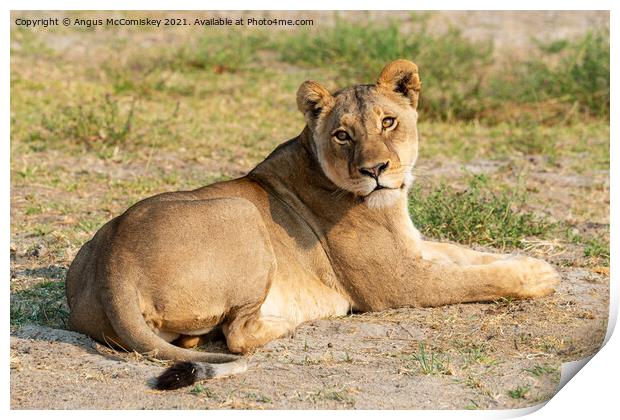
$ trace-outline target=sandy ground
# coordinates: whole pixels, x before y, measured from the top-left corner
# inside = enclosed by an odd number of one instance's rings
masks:
[[[310,322],[297,329],[294,337],[276,340],[250,357],[250,369],[243,375],[206,382],[199,387],[163,392],[151,389],[151,379],[162,371],[162,363],[149,361],[139,356],[112,352],[80,334],[38,326],[26,326],[16,330],[11,339],[11,408],[42,409],[73,409],[274,408],[438,409],[455,408],[509,408],[533,405],[551,397],[560,377],[555,373],[536,377],[526,370],[542,365],[556,367],[560,361],[575,360],[597,351],[604,334],[608,307],[596,297],[609,294],[606,277],[583,270],[562,270],[563,281],[557,294],[548,298],[504,304],[470,304],[431,309],[402,309],[373,314],[354,315],[345,318]],[[456,348],[453,343],[471,343],[486,345],[484,360],[473,361],[453,350],[449,350],[446,372],[425,375],[409,356],[418,351],[419,342],[425,342],[435,349]],[[513,399],[508,392],[519,387],[529,388],[525,399]],[[224,347],[220,340],[207,347],[214,350]]]

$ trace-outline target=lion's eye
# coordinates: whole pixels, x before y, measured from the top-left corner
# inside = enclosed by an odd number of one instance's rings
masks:
[[[346,142],[350,140],[350,136],[349,135],[346,131],[342,130],[338,130],[334,135],[336,139],[340,142]]]
[[[391,117],[387,117],[382,120],[382,124],[383,128],[389,128],[393,126],[395,121],[395,119]]]

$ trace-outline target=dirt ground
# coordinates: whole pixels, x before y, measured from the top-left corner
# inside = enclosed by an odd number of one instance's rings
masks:
[[[535,240],[521,252],[553,262],[563,278],[556,294],[542,299],[454,305],[438,308],[406,308],[310,322],[298,327],[293,336],[276,340],[248,357],[250,369],[242,375],[204,382],[185,389],[162,392],[151,389],[152,380],[168,364],[139,355],[115,352],[80,334],[62,329],[51,313],[37,314],[38,323],[22,322],[11,325],[10,395],[11,409],[497,409],[533,406],[551,398],[559,382],[561,362],[578,360],[596,352],[604,339],[608,317],[609,267],[584,255],[583,245],[557,240]],[[187,150],[158,152],[128,160],[76,155],[52,149],[40,155],[12,148],[12,170],[16,180],[11,189],[11,281],[12,307],[31,287],[48,282],[61,283],[79,245],[89,238],[101,222],[122,211],[129,203],[152,192],[142,185],[122,196],[114,192],[114,184],[133,186],[137,174],[148,172],[153,177],[173,176],[187,181],[154,186],[161,190],[173,184],[185,188],[219,175],[238,176],[251,169],[274,144],[263,143],[250,157],[240,147],[230,156],[213,153],[187,160]],[[463,169],[504,179],[506,183],[517,182],[517,172],[527,172],[526,186],[534,198],[528,209],[533,212],[543,210],[556,220],[570,221],[578,232],[609,238],[609,169],[575,170],[575,160],[548,162],[543,155],[521,156],[511,159],[475,159],[468,162],[425,156],[422,146],[418,180],[430,186],[441,180],[459,186],[463,181]],[[524,45],[533,28],[548,39],[574,33],[608,22],[608,14],[564,15],[560,12],[542,13],[530,20],[513,12],[494,18],[485,13],[451,12],[436,18],[467,23],[466,33],[473,38],[495,36],[500,47],[511,42],[502,29],[508,21],[518,45]],[[220,336],[203,348],[212,351],[226,351]],[[61,203],[48,212],[38,212],[35,203]],[[61,174],[58,185],[41,179],[49,173]],[[50,225],[57,231],[39,234]],[[87,188],[77,182],[84,177]],[[36,74],[36,66],[26,71]],[[66,54],[78,54],[79,48]]]
[[[138,355],[116,354],[80,334],[39,326],[26,326],[15,331],[11,338],[11,408],[44,409],[130,409],[295,408],[417,409],[511,408],[533,405],[551,397],[559,380],[558,366],[560,362],[582,358],[598,349],[605,332],[607,305],[595,297],[609,293],[606,278],[584,270],[562,270],[563,282],[557,294],[549,298],[505,304],[471,304],[432,309],[403,309],[307,323],[298,328],[294,337],[276,340],[250,357],[250,369],[244,375],[211,381],[193,388],[162,392],[151,389],[151,380],[162,371],[162,364],[148,361]],[[424,374],[408,355],[417,352],[419,341],[438,349],[455,349],[441,355],[447,359],[445,372]],[[525,399],[515,399],[507,393],[520,387],[528,390]],[[532,373],[537,366],[545,366],[544,372],[538,376]],[[223,342],[215,342],[210,349],[223,349]],[[483,348],[481,356],[472,351]]]

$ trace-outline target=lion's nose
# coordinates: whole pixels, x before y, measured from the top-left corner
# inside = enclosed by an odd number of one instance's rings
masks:
[[[383,162],[371,167],[361,167],[359,170],[360,173],[365,176],[369,176],[376,179],[380,176],[382,172],[386,170],[389,164],[389,162]]]

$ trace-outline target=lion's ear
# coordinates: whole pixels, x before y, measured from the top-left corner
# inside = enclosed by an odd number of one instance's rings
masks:
[[[333,102],[333,98],[329,92],[322,86],[318,83],[313,81],[305,81],[299,88],[297,92],[297,104],[298,108],[304,115],[308,123],[313,122],[320,114],[324,108],[330,106]]]
[[[377,82],[378,86],[395,92],[403,95],[409,98],[413,107],[417,108],[420,89],[422,84],[420,79],[417,65],[411,61],[400,59],[392,62],[385,66],[380,75]]]

